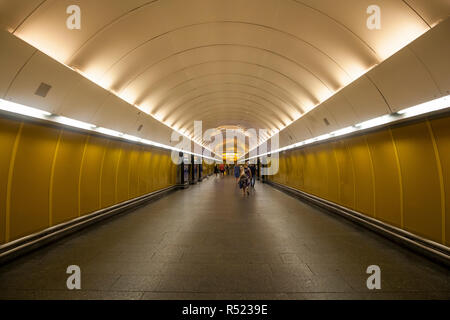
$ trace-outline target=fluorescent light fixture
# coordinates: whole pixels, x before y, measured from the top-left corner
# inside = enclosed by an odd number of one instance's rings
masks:
[[[146,139],[141,139],[141,140],[140,142],[147,145],[154,145],[154,142]]]
[[[355,125],[346,127],[338,130],[302,141],[268,152],[247,158],[247,160],[267,155],[271,153],[275,153],[295,148],[319,141],[323,141],[328,139],[371,128],[394,122],[401,119],[405,119],[432,112],[445,109],[450,107],[450,95],[448,95],[443,97],[436,99],[411,107],[404,109],[392,114],[389,114],[374,118]],[[249,151],[251,152],[259,147],[259,146]]]
[[[313,141],[319,141],[328,139],[331,135],[332,134],[326,134],[313,138]]]
[[[339,136],[347,134],[352,132],[356,130],[357,130],[357,128],[352,126],[350,126],[345,128],[329,133],[331,134],[327,134],[328,138],[332,136]]]
[[[123,134],[122,138],[123,137],[125,139],[135,142],[140,142],[142,139],[139,137],[134,136],[127,134]]]
[[[77,128],[79,128],[87,130],[91,130],[95,128],[95,125],[76,120],[61,116],[58,116],[54,115],[52,119],[53,120],[61,124]]]
[[[51,116],[51,113],[49,112],[34,108],[23,105],[6,100],[0,99],[0,110],[2,110],[22,115],[29,116],[35,118],[43,119],[49,116]]]
[[[366,129],[370,128],[385,124],[391,122],[392,119],[390,115],[384,115],[379,117],[354,125],[360,130]]]
[[[213,160],[220,160],[216,154],[216,158],[214,158],[195,153],[159,143],[110,129],[98,126],[62,116],[54,115],[49,112],[27,106],[2,99],[0,99],[0,110],[1,110],[38,119],[42,119],[56,123],[85,130],[100,133],[109,136],[116,137],[135,142],[146,144],[170,150],[173,150],[186,153]]]
[[[101,127],[96,127],[93,129],[97,132],[107,135],[117,137],[122,137],[123,135],[123,133],[113,130]]]
[[[407,108],[397,112],[398,114],[403,115],[406,117],[409,117],[419,115],[425,113],[441,110],[450,107],[450,95],[447,95],[447,96],[437,99],[420,104],[409,108]]]
[[[147,107],[142,107],[135,103],[135,98],[128,94],[121,94],[110,88],[111,81],[105,82],[103,79],[101,80],[94,76],[75,67],[67,66],[72,70],[78,73],[85,78],[106,90],[127,103],[132,105],[147,114],[151,116],[158,121],[162,123],[168,127],[184,136],[191,140],[193,136],[186,133],[190,133],[186,129],[182,132],[174,127],[163,120],[163,116],[159,114],[154,114],[150,113],[151,108]],[[212,154],[216,154],[213,151],[205,147],[205,149],[209,150]],[[37,118],[42,118],[41,116]]]

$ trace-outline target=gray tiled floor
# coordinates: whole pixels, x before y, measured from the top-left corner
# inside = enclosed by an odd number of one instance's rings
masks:
[[[244,198],[234,184],[233,178],[211,178],[186,190],[176,192],[162,199],[140,208],[131,213],[113,218],[0,267],[0,299],[284,299],[450,299],[450,271],[402,248],[379,236],[330,214],[318,210],[266,185],[257,184],[257,191],[248,198]],[[66,290],[66,267],[73,264],[79,265],[82,273],[82,288],[79,292]],[[381,266],[382,289],[373,291],[366,288],[366,267],[372,264]]]

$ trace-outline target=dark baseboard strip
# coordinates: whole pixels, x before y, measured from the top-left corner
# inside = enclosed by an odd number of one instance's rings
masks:
[[[371,230],[389,239],[434,261],[450,267],[450,248],[435,242],[428,240],[404,230],[387,224],[380,221],[334,203],[318,197],[293,188],[270,181],[264,181],[273,187],[293,196],[306,201],[325,210],[339,215]]]
[[[186,182],[182,184],[181,183],[176,185],[178,186],[177,187],[180,189],[185,189],[189,188],[189,184],[190,186],[189,182]]]
[[[179,186],[174,186],[156,191],[100,210],[78,218],[62,223],[44,230],[21,238],[0,246],[0,265],[38,248],[62,238],[82,229],[106,219],[125,212],[147,203],[165,196],[179,188]]]

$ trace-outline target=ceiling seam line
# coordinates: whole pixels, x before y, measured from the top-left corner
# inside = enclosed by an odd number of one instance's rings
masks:
[[[368,80],[372,83],[379,93],[383,99],[386,104],[386,105],[390,111],[391,114],[393,111],[386,98],[383,94],[381,90],[379,88],[375,83],[371,77],[368,74],[364,75],[364,76],[368,78]]]
[[[186,68],[179,69],[166,75],[166,76],[156,82],[164,80],[173,75],[177,73],[186,71],[188,69],[210,63],[237,63],[246,64],[258,67],[264,69],[269,70],[289,80],[304,92],[315,103],[319,103],[318,99],[310,94],[309,91],[292,78],[277,70],[262,65],[240,60],[212,60],[203,62],[185,67]],[[143,96],[145,97],[139,100],[143,100],[146,96]]]
[[[197,90],[203,89],[208,87],[222,85],[228,85],[241,86],[248,87],[261,91],[270,96],[275,98],[288,105],[297,109],[301,109],[302,113],[304,109],[290,102],[285,101],[285,99],[278,96],[269,91],[260,88],[255,86],[249,85],[244,83],[232,82],[219,82],[217,83],[212,83],[196,87],[188,91],[183,93],[180,95],[172,96],[168,95],[166,100],[165,98],[164,100],[163,98],[164,102],[158,104],[158,106],[164,106],[172,97],[178,98],[182,97]]]
[[[378,62],[384,61],[379,57],[379,56],[377,52],[364,40],[347,26],[329,15],[318,9],[308,5],[298,0],[291,0],[291,1],[309,8],[327,17],[342,27],[349,32],[368,48],[375,56],[378,60]]]
[[[47,0],[44,0],[38,4],[34,9],[32,9],[30,13],[23,19],[22,20],[14,29],[11,33],[15,35],[16,32],[28,19],[29,18],[44,4]]]
[[[231,99],[248,102],[256,105],[263,109],[267,109],[272,111],[274,115],[275,118],[283,125],[284,125],[284,121],[272,110],[266,106],[252,100],[240,97],[220,97],[221,100],[222,99]],[[206,101],[202,101],[192,106],[191,107],[195,108],[201,104],[202,104],[209,101],[207,99]],[[247,106],[250,106],[246,104],[245,106],[249,107]],[[219,99],[219,98],[216,98],[216,100]],[[179,112],[179,110],[176,111]],[[183,123],[184,124],[187,122]]]
[[[221,20],[211,21],[193,24],[188,25],[173,29],[146,40],[123,55],[109,67],[106,71],[107,72],[117,63],[136,49],[145,44],[168,34],[174,32],[184,29],[205,24],[224,23],[244,24],[249,25],[255,26],[275,31],[294,38],[298,41],[302,42],[306,44],[312,48],[318,51],[329,59],[341,69],[346,75],[350,77],[346,70],[333,58],[322,50],[317,47],[311,43],[291,33],[269,26],[261,24],[254,23],[241,21]],[[70,58],[71,62],[74,58],[74,57],[81,49],[85,44],[83,44]],[[100,32],[104,29],[102,28],[98,31]]]
[[[441,95],[444,95],[444,93],[439,86],[438,83],[431,72],[428,67],[420,57],[413,49],[412,47],[407,48],[412,52],[413,55],[417,58],[420,63],[424,68],[430,77],[432,81]]]
[[[178,109],[188,103],[198,98],[200,98],[209,95],[219,93],[238,93],[251,96],[256,97],[267,102],[272,105],[279,110],[279,111],[284,112],[283,108],[280,107],[276,104],[267,99],[264,98],[256,94],[235,90],[220,90],[211,92],[199,95],[182,103],[171,109],[174,110]],[[287,117],[290,118],[290,114],[287,114]],[[154,111],[156,112],[160,109],[156,110]]]
[[[290,62],[298,66],[299,68],[304,70],[309,73],[315,78],[323,84],[329,91],[333,91],[333,89],[329,88],[327,84],[318,76],[313,72],[303,65],[290,58],[271,50],[257,47],[248,45],[227,43],[217,43],[215,44],[205,45],[201,46],[193,47],[183,50],[176,52],[157,61],[150,65],[145,67],[128,81],[126,85],[122,90],[124,90],[140,77],[159,64],[169,59],[177,57],[190,51],[221,46],[227,46],[249,48],[259,50],[272,54]]]
[[[22,71],[30,61],[33,57],[38,51],[39,50],[35,49],[22,66],[19,68],[10,82],[3,96],[6,100],[6,98],[9,93],[9,92],[17,78]]]
[[[264,129],[268,129],[267,127],[267,123],[266,123],[263,121],[259,120],[258,122],[257,120],[258,125],[256,127],[260,129],[262,128]],[[255,123],[255,122],[253,122],[251,118],[246,117],[239,120],[240,121],[244,121],[248,126],[251,122],[252,123],[252,127]],[[194,128],[193,126],[189,126],[184,129],[185,131],[192,132]],[[215,119],[213,118],[209,118],[207,119],[208,121],[206,122],[211,122]],[[226,122],[221,122],[221,125],[224,125],[225,123]],[[210,128],[206,128],[209,129],[216,129],[212,127]],[[240,122],[233,122],[235,124]]]
[[[110,26],[121,19],[122,18],[131,13],[139,10],[143,8],[159,1],[161,0],[152,0],[128,11],[119,16],[114,18],[106,24],[97,30],[85,41],[81,44],[79,48],[75,50],[73,54],[68,58],[68,62],[71,63],[73,62],[74,58],[81,50],[88,43],[100,33],[107,29]]]
[[[183,72],[191,68],[201,66],[209,63],[224,62],[240,63],[254,65],[254,64],[247,62],[235,60],[213,60],[205,62],[204,62],[186,67],[175,71],[168,74],[164,77],[156,82],[156,85],[151,85],[153,86],[151,87],[160,86],[160,83],[180,72]],[[286,78],[296,85],[303,91],[307,93],[309,92],[302,86],[298,83],[292,79],[281,73],[280,74],[281,76]],[[246,76],[255,78],[260,79],[273,84],[273,83],[263,78],[258,77],[251,75],[246,75]],[[278,72],[269,68],[268,70],[270,70],[276,73]],[[264,66],[255,65],[258,67],[265,68]],[[145,97],[140,100],[142,100],[147,96],[143,96]],[[148,88],[146,91],[150,91]]]
[[[265,124],[269,124],[277,128],[277,127],[270,117],[258,115],[262,120],[258,120],[261,122],[265,122]],[[193,118],[194,118],[200,114],[206,114],[211,115],[213,112],[213,107],[210,108],[206,110],[209,112],[204,112],[204,109],[202,112],[198,112],[194,114],[192,114]],[[235,107],[230,108],[230,110],[241,110],[239,107],[239,105],[233,106]],[[191,121],[189,120],[183,122],[181,128]],[[214,106],[223,105],[221,104],[215,104]],[[228,104],[223,104],[226,105],[230,105]]]
[[[185,80],[171,88],[165,91],[167,91],[167,92],[172,90],[191,81],[195,81],[205,77],[221,75],[235,75],[244,77],[248,77],[256,79],[259,81],[262,81],[269,84],[282,91],[288,96],[290,96],[290,92],[285,89],[277,85],[272,82],[262,78],[256,76],[238,73],[209,73],[211,74],[206,74],[196,77],[191,78],[187,80]]]
[[[412,5],[409,4],[406,0],[402,0],[403,3],[407,6],[422,20],[429,28],[430,29],[431,29],[431,25],[422,17],[423,16],[419,14],[418,11],[415,10]]]

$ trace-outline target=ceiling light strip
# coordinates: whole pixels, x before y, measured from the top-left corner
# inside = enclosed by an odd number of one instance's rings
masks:
[[[2,99],[0,99],[0,110],[36,119],[49,121],[71,127],[85,130],[102,134],[107,136],[119,138],[137,143],[140,143],[174,151],[182,152],[196,156],[205,158],[216,161],[221,159],[202,155],[185,150],[152,141],[106,128],[97,126],[92,124],[61,116],[56,115],[49,112],[17,103]]]
[[[446,109],[450,107],[450,95],[448,95],[443,97],[426,102],[412,107],[406,108],[394,113],[381,116],[347,127],[325,134],[299,142],[262,154],[260,154],[244,159],[248,160],[283,151],[299,147],[320,141],[322,141],[356,132],[392,123],[397,121],[431,113],[437,111]],[[249,153],[259,147],[259,146],[249,151]]]
[[[139,105],[133,102],[128,98],[124,96],[113,90],[107,86],[101,84],[100,82],[79,69],[74,67],[68,66],[64,64],[67,67],[73,71],[79,74],[86,79],[99,86],[110,93],[127,103],[133,106],[171,129],[185,137],[194,142],[193,137],[186,134],[186,129],[182,132],[174,127],[175,126],[170,125],[162,120],[161,117],[155,115],[148,112],[143,108]],[[198,144],[203,146],[207,150],[214,154],[216,154],[212,150],[197,142]]]

